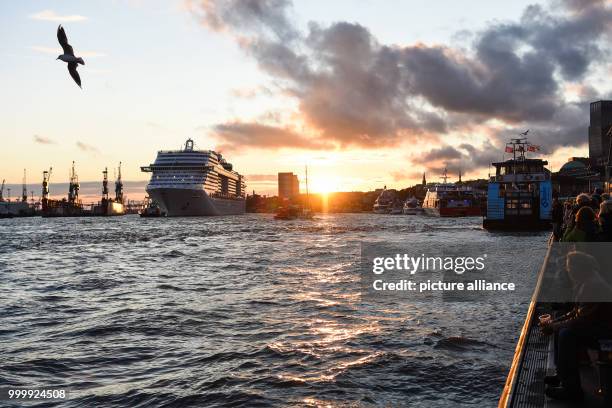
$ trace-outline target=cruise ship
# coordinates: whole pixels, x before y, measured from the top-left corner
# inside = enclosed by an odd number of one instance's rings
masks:
[[[194,150],[194,141],[188,138],[182,150],[166,151],[159,151],[153,164],[141,167],[142,172],[151,172],[151,178],[145,190],[150,198],[158,204],[162,211],[168,216],[203,216],[245,214],[245,194],[246,188],[243,176],[233,170],[233,166],[224,159],[221,154],[211,150]]]

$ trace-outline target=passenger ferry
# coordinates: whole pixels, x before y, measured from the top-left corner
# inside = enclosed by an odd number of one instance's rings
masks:
[[[221,154],[211,150],[194,150],[194,141],[188,138],[182,150],[166,151],[159,151],[153,164],[141,167],[141,171],[152,173],[150,181],[146,187],[146,191],[150,198],[155,201],[168,216],[205,216],[241,214],[245,213],[245,194],[246,188],[243,176],[233,170],[233,166],[225,160]]]
[[[430,215],[444,217],[481,216],[481,208],[479,200],[470,188],[447,182],[448,177],[446,168],[442,174],[443,183],[438,183],[429,188],[423,202],[423,209],[426,215]]]
[[[487,210],[483,223],[484,228],[490,230],[542,230],[551,228],[552,187],[550,171],[544,167],[549,163],[541,159],[530,159],[525,156],[526,152],[538,152],[539,147],[528,142],[526,138],[522,137],[510,140],[506,145],[505,152],[513,154],[512,158],[503,162],[491,163],[495,168],[495,175],[490,177],[488,188]]]

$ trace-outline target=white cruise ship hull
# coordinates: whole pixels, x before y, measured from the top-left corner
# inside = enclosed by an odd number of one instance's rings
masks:
[[[166,212],[167,216],[171,217],[178,216],[211,216],[228,215],[245,214],[245,199],[229,199],[214,197],[210,197],[204,190],[192,189],[168,188],[155,188],[146,190],[151,199],[159,204],[161,210]]]

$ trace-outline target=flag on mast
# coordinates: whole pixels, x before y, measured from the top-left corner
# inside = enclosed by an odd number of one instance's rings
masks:
[[[529,145],[527,148],[527,150],[531,152],[535,152],[540,150],[540,146],[536,145]]]

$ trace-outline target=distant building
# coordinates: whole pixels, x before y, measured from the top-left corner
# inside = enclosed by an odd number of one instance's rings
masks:
[[[612,124],[612,101],[602,101],[591,102],[590,107],[589,144],[589,158],[599,165],[604,164],[607,160],[610,147],[610,135],[608,132]]]
[[[291,199],[299,197],[299,181],[297,176],[291,172],[278,172],[278,197],[281,198]]]
[[[552,178],[554,187],[558,194],[563,197],[572,196],[576,196],[583,192],[591,192],[594,188],[603,186],[601,179],[601,169],[594,165],[594,161],[589,158],[579,157],[571,157],[560,169],[557,173],[553,173]]]

